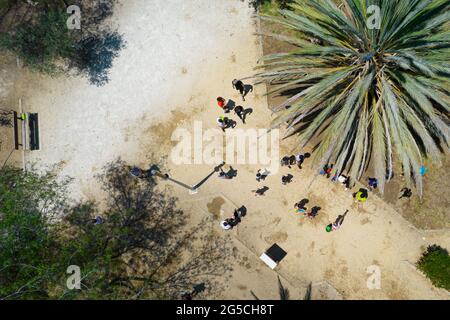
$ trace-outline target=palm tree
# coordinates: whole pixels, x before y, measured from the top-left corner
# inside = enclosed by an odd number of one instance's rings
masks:
[[[273,128],[287,123],[286,137],[298,134],[298,147],[303,147],[309,142],[314,143],[313,161],[320,167],[327,163],[335,163],[334,168],[339,172],[347,171],[352,178],[360,179],[368,167],[372,165],[382,193],[386,182],[392,177],[394,164],[400,164],[408,184],[415,183],[420,195],[422,194],[422,180],[420,169],[426,158],[437,164],[441,163],[443,153],[447,153],[449,144],[449,85],[450,5],[448,0],[343,0],[340,8],[331,0],[293,0],[290,10],[280,10],[280,16],[262,16],[263,19],[287,28],[291,32],[284,34],[264,34],[297,46],[292,52],[268,55],[263,58],[263,70],[255,76],[259,82],[266,82],[274,87],[267,94],[276,92],[290,97],[283,103],[272,109],[278,113],[273,123]],[[380,29],[370,28],[367,23],[373,12],[367,8],[371,5],[377,5],[380,9]]]

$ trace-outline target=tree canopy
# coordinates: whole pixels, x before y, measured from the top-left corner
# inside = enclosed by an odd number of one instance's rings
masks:
[[[70,16],[67,12],[68,4],[64,1],[54,1],[42,0],[29,3],[25,1],[3,0],[0,4],[0,49],[7,50],[17,55],[30,69],[53,76],[59,75],[71,70],[87,77],[91,84],[99,86],[105,85],[109,80],[109,71],[112,67],[114,61],[125,44],[120,34],[103,22],[113,14],[115,0],[102,0],[91,2],[77,0],[69,4],[79,6],[81,12],[80,29],[69,30],[67,26]]]
[[[225,262],[230,252],[225,241],[216,235],[208,228],[204,228],[205,221],[192,229],[187,228],[187,214],[177,208],[177,199],[158,189],[154,181],[137,179],[131,176],[125,163],[119,160],[107,165],[102,174],[98,176],[107,196],[106,203],[82,202],[74,203],[67,198],[67,188],[71,179],[61,180],[51,171],[39,174],[33,171],[27,171],[6,167],[0,171],[0,271],[0,299],[177,299],[183,290],[190,291],[195,284],[204,283],[208,294],[221,289],[217,281],[228,269]],[[66,272],[69,266],[79,266],[81,273],[81,290],[71,290],[65,285],[69,276]],[[101,217],[101,223],[94,223],[95,217]]]

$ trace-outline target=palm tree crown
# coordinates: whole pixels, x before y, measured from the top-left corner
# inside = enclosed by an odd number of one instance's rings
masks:
[[[280,10],[280,16],[262,16],[266,20],[279,24],[291,30],[288,35],[276,34],[264,34],[287,42],[297,47],[291,52],[268,55],[263,58],[263,71],[255,75],[259,80],[274,85],[270,92],[291,93],[291,97],[273,109],[279,113],[273,122],[274,127],[284,123],[288,123],[286,136],[298,134],[300,148],[315,140],[314,160],[318,166],[332,162],[337,172],[347,171],[352,178],[359,179],[371,165],[383,193],[385,182],[391,178],[396,159],[401,166],[407,183],[415,182],[417,188],[422,194],[422,180],[420,169],[427,157],[439,165],[443,153],[447,153],[449,138],[449,39],[450,3],[446,0],[343,0],[339,7],[331,0],[293,0],[290,10]],[[379,12],[379,26],[374,27],[368,22]],[[373,12],[373,6],[377,6],[381,10]]]

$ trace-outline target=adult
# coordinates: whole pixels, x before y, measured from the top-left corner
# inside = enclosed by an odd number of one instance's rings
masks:
[[[246,113],[245,115],[244,109],[243,107],[239,105],[240,106],[236,106],[234,109],[235,114],[240,118],[243,123],[244,125],[245,123],[245,119]]]
[[[244,102],[245,100],[245,88],[244,84],[241,80],[235,79],[232,82],[232,87],[238,91],[239,91],[240,94]]]
[[[217,104],[220,108],[224,109],[226,104],[226,100],[222,97],[218,96],[216,100],[217,100]]]
[[[315,218],[318,214],[321,208],[317,206],[313,206],[315,207],[312,207],[310,212],[306,215],[311,218]]]
[[[297,165],[299,169],[302,169],[302,165],[304,161],[305,157],[305,155],[303,154],[297,154],[295,157]]]
[[[354,197],[356,202],[366,202],[368,197],[368,193],[366,189],[362,188],[360,188],[358,192],[354,193],[353,196]]]
[[[373,191],[373,189],[376,189],[378,185],[378,180],[375,178],[368,177],[367,179],[368,183],[368,184],[370,191]]]
[[[330,164],[325,164],[321,171],[320,172],[321,175],[326,175],[327,178],[330,178],[331,174],[333,170],[333,166],[334,166],[333,164],[329,165]]]
[[[227,174],[221,167],[220,169],[220,173],[219,171],[218,177],[222,179],[231,179]]]
[[[285,185],[292,182],[293,176],[294,175],[289,174],[288,175],[282,176],[282,184]]]
[[[263,181],[265,180],[269,173],[269,171],[265,169],[264,170],[263,172],[261,169],[259,169],[256,174],[256,179],[258,182]]]
[[[345,187],[345,190],[348,190],[350,186],[350,178],[349,176],[341,175],[336,179]]]
[[[331,225],[331,230],[329,231],[333,231],[338,230],[341,226],[344,220],[346,215],[348,212],[348,210],[347,209],[343,215],[339,215],[335,221]],[[329,233],[328,229],[327,227],[327,230]]]
[[[221,117],[217,118],[217,123],[224,133],[225,131],[225,129],[229,128],[231,126],[234,127],[235,125],[233,126],[233,121],[228,118],[223,116],[219,116]]]
[[[103,224],[104,221],[102,217],[101,216],[97,216],[97,217],[91,220],[94,225],[98,225]]]
[[[294,205],[294,208],[296,208],[298,213],[306,213],[307,208],[305,206],[309,201],[308,199],[304,198]]]
[[[288,156],[284,156],[281,160],[281,166],[287,166],[291,167],[289,166],[290,162],[290,157]]]

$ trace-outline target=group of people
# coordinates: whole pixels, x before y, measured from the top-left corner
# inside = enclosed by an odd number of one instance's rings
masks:
[[[302,153],[295,155],[285,156],[281,159],[280,164],[281,162],[281,166],[286,166],[291,169],[293,165],[297,165],[299,169],[302,169],[302,165],[305,159],[309,158],[311,154],[307,153]],[[292,174],[282,175],[281,181],[283,185],[286,185],[292,182],[294,177]]]
[[[250,108],[244,109],[242,105],[235,106],[233,101],[231,99],[227,102],[224,98],[219,96],[217,99],[217,103],[218,107],[222,109],[225,113],[229,113],[233,110],[235,114],[245,125],[245,122],[247,115],[252,113],[253,110]],[[245,102],[245,97],[249,92],[253,91],[253,87],[250,85],[245,85],[241,80],[235,79],[232,82],[232,87],[238,91]],[[225,116],[221,116],[217,118],[217,123],[224,133],[227,128],[233,128],[237,125],[235,121]]]
[[[233,217],[229,218],[226,219],[220,222],[221,227],[225,230],[229,230],[236,226],[241,222],[241,218],[245,216],[247,212],[247,210],[245,206],[241,206],[240,208],[234,210],[233,215]]]
[[[246,115],[252,112],[251,108],[245,109],[241,105],[235,106],[232,100],[227,101],[222,97],[217,97],[217,105],[227,114],[234,110],[234,112],[241,120],[245,124]],[[337,172],[333,175],[334,164],[325,164],[319,173],[328,178],[332,177],[331,182],[339,181],[348,191],[351,187],[351,177]],[[310,153],[300,153],[296,155],[290,155],[284,156],[281,160],[281,166],[286,166],[290,168],[295,164],[300,170],[305,160],[310,157]],[[296,213],[301,213],[308,217],[313,218],[317,216],[321,208],[317,206],[313,206],[309,212],[305,205],[310,201],[307,199],[303,199],[295,204]],[[235,210],[233,217],[221,221],[222,229],[229,230],[241,222],[242,212],[244,207]],[[246,86],[241,80],[235,79],[232,82],[232,87],[240,93],[243,101],[245,101],[245,95],[254,89],[250,86]],[[235,128],[236,122],[225,116],[220,116],[217,120],[218,124],[223,131],[228,128]],[[361,188],[352,194],[356,202],[366,202],[368,198],[368,189]],[[326,228],[327,232],[333,231],[339,229],[348,211],[348,209],[343,215],[339,215],[334,223],[329,224]],[[220,168],[219,178],[226,179],[231,179],[236,176],[236,171],[231,166],[228,172]],[[256,174],[256,178],[257,182],[265,181],[270,172],[266,169],[259,169]],[[378,186],[378,181],[376,178],[368,177],[367,182],[369,190],[374,191]],[[257,196],[264,196],[269,189],[266,185],[251,191]],[[292,174],[282,175],[281,181],[284,186],[291,183],[294,177]],[[407,188],[403,188],[400,192],[402,193],[399,199],[411,197],[412,193],[411,189]]]
[[[317,206],[313,206],[309,212],[306,206],[309,202],[309,200],[305,198],[295,204],[294,207],[296,209],[295,213],[300,214],[302,214],[307,217],[311,218],[315,218],[318,214],[321,208]],[[334,231],[339,229],[343,222],[346,215],[347,215],[348,211],[347,209],[343,215],[339,215],[335,221],[326,226],[326,232],[329,232]]]
[[[350,183],[351,179],[350,176],[343,175],[336,172],[333,176],[331,180],[333,182],[337,181],[341,183],[345,188],[345,190],[349,190],[351,188]],[[357,192],[353,193],[353,197],[356,202],[366,202],[368,198],[368,190],[364,188],[360,188]],[[319,174],[330,178],[332,174],[334,165],[332,164],[325,164],[321,170],[320,170]],[[378,188],[378,179],[373,177],[367,177],[366,179],[369,191],[373,191]],[[400,190],[401,195],[398,199],[405,198],[410,198],[412,195],[412,189],[405,187]]]
[[[222,179],[228,179],[226,180],[232,179],[237,176],[237,170],[235,170],[231,165],[226,173],[220,166],[218,177]]]
[[[281,160],[281,166],[288,166],[288,168],[291,168],[292,165],[297,165],[300,170],[304,161],[304,160],[310,157],[310,154],[308,153],[301,153],[296,155],[284,156]]]
[[[315,218],[318,214],[321,209],[321,208],[317,206],[313,206],[309,212],[306,206],[309,202],[309,200],[305,198],[294,204],[294,208],[296,209],[295,213],[300,214],[302,214],[310,218]]]

